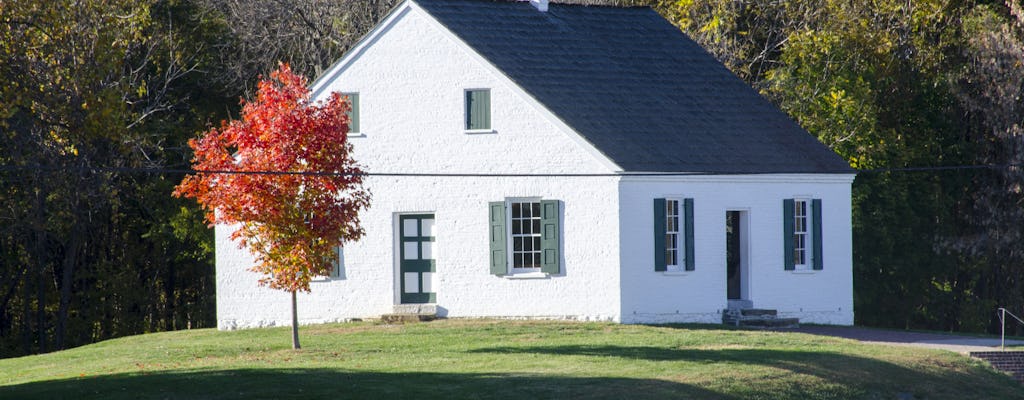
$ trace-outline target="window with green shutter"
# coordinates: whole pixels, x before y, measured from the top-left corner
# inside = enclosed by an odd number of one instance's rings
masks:
[[[347,113],[349,120],[349,134],[357,134],[361,132],[360,127],[360,114],[359,110],[360,106],[359,97],[359,93],[343,93],[343,95],[347,97],[350,104],[350,109]]]
[[[654,202],[654,245],[655,271],[691,271],[695,270],[694,249],[693,198],[674,199],[656,198]]]
[[[491,113],[490,90],[486,89],[465,90],[465,129],[469,131],[491,130]]]
[[[521,199],[509,199],[503,202],[490,202],[489,207],[490,271],[493,275],[539,272],[549,274],[558,274],[561,270],[560,236],[561,232],[560,224],[561,214],[559,200]]]
[[[784,270],[823,270],[822,233],[822,204],[820,199],[783,199],[784,258]]]

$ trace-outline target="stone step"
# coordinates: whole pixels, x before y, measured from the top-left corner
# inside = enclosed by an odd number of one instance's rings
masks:
[[[996,369],[1010,374],[1019,382],[1024,383],[1024,351],[987,351],[983,352],[970,352],[969,356],[986,361]]]
[[[756,309],[750,308],[748,309],[741,309],[740,314],[745,317],[753,316],[756,317],[764,317],[768,316],[775,317],[777,316],[777,310],[771,309]]]
[[[431,321],[437,319],[436,315],[426,314],[385,314],[380,317],[382,322],[390,324],[403,323],[410,323]]]
[[[799,318],[765,318],[763,319],[746,319],[738,321],[734,320],[723,320],[723,324],[732,326],[768,329],[780,329],[795,328],[799,327]]]
[[[764,319],[753,319],[742,321],[740,326],[764,328],[794,328],[799,327],[799,318],[766,318]]]
[[[778,314],[777,310],[767,309],[750,309],[727,309],[722,311],[722,320],[723,324],[734,326],[758,328],[766,329],[771,328],[794,328],[799,326],[799,318],[778,318]]]

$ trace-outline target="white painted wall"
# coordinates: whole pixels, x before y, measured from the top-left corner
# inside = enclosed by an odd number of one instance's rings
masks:
[[[852,279],[851,200],[850,186],[854,175],[753,175],[749,176],[626,177],[620,184],[620,221],[622,322],[631,323],[682,322],[721,322],[721,310],[727,307],[726,268],[726,210],[746,211],[749,218],[748,249],[749,274],[745,276],[749,286],[748,298],[756,308],[777,309],[781,317],[798,317],[802,322],[847,325],[853,324]],[[694,223],[695,271],[683,273],[654,272],[653,199],[664,197],[694,198]],[[819,271],[785,271],[783,265],[783,243],[782,200],[796,197],[821,198],[824,269]]]
[[[614,321],[619,319],[617,177],[563,178],[371,177],[365,183],[373,195],[372,207],[360,216],[367,236],[346,246],[344,278],[312,283],[312,293],[298,297],[300,323],[324,322],[374,316],[391,312],[398,299],[394,234],[398,213],[435,213],[437,232],[437,305],[450,317],[492,316],[570,318]],[[360,93],[362,137],[353,137],[354,156],[370,172],[511,173],[612,173],[608,162],[596,156],[558,121],[528,98],[514,84],[456,40],[429,16],[412,6],[400,11],[379,37],[367,42],[356,62],[340,65],[322,85],[321,95],[335,91]],[[541,279],[513,279],[490,275],[488,259],[488,202],[531,196],[562,200],[563,274]],[[222,329],[290,324],[290,311],[287,293],[257,287],[258,274],[247,271],[252,256],[228,241],[228,227],[217,227],[218,326]],[[467,134],[463,131],[464,89],[490,88],[494,134]]]
[[[437,233],[437,304],[448,317],[531,317],[621,321],[629,323],[672,322],[720,322],[720,310],[726,307],[725,258],[725,210],[748,210],[750,219],[750,297],[755,307],[778,309],[783,316],[799,316],[803,322],[849,324],[853,322],[851,257],[850,175],[761,175],[751,176],[516,178],[460,177],[369,177],[365,183],[373,194],[372,207],[361,215],[366,237],[346,246],[344,278],[313,282],[312,293],[299,295],[300,324],[379,316],[391,312],[399,297],[394,234],[399,213],[435,213]],[[361,137],[353,137],[354,156],[370,172],[508,173],[607,173],[619,170],[521,90],[422,11],[409,2],[388,20],[377,36],[371,37],[313,86],[321,97],[333,91],[360,93]],[[488,202],[534,196],[562,200],[563,273],[543,279],[513,279],[490,275],[488,259]],[[252,256],[228,240],[229,227],[217,227],[217,315],[220,329],[290,324],[289,294],[257,287],[258,275],[247,271]],[[672,276],[653,271],[652,198],[677,196],[695,198],[696,271]],[[797,196],[823,199],[825,270],[798,274],[782,270],[782,199]],[[464,89],[490,88],[493,134],[467,134],[463,131]]]

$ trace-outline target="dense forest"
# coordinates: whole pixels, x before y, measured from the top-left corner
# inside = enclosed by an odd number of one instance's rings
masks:
[[[237,116],[240,97],[250,95],[259,76],[286,60],[297,71],[315,78],[397,4],[397,0],[12,0],[0,4],[0,345],[0,357],[52,351],[119,336],[165,330],[213,327],[214,321],[213,237],[195,203],[169,196],[191,159],[184,142],[223,119]],[[980,332],[998,330],[997,306],[1024,314],[1024,60],[1024,10],[1020,1],[910,0],[835,1],[831,0],[582,0],[575,3],[652,6],[860,171],[854,185],[854,268],[857,323],[872,326]]]

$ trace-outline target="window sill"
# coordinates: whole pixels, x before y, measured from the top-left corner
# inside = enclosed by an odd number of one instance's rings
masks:
[[[678,270],[672,271],[674,270],[670,270],[666,271],[661,271],[661,274],[665,276],[684,276],[688,275],[688,274],[693,271]]]
[[[367,137],[365,133],[357,132],[351,132],[347,134],[348,139],[349,138],[363,138]]]
[[[807,268],[809,269],[796,269],[789,271],[791,274],[806,275],[814,274],[820,271],[821,270],[816,270]]]
[[[464,130],[464,134],[470,135],[481,134],[496,134],[497,132],[496,130],[490,129],[475,129],[473,130]]]
[[[549,274],[542,272],[529,272],[527,273],[515,273],[502,276],[507,279],[549,279]]]

